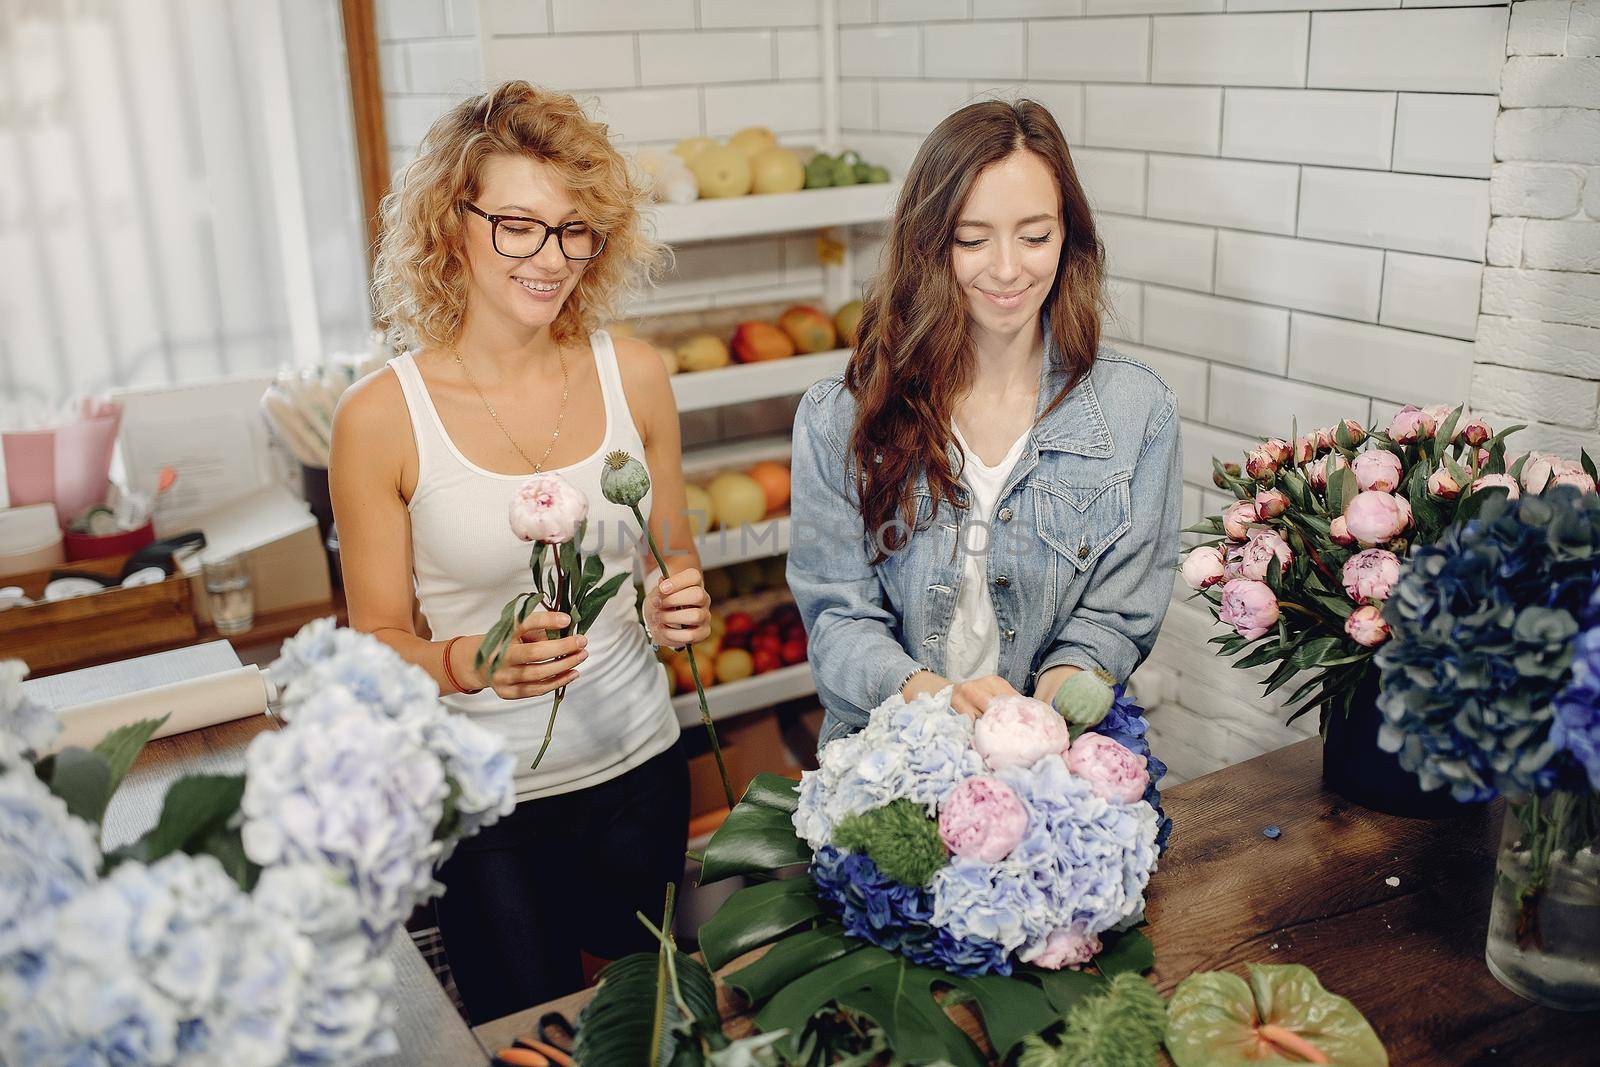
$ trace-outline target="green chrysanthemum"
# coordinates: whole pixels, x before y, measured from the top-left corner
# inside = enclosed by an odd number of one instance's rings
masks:
[[[1161,995],[1140,974],[1124,973],[1115,977],[1107,994],[1088,997],[1074,1005],[1066,1017],[1067,1025],[1060,1045],[1053,1045],[1036,1035],[1026,1039],[1017,1067],[1152,1067],[1157,1063],[1166,1023],[1166,1007]]]
[[[935,823],[918,803],[902,798],[874,810],[844,818],[834,828],[833,843],[837,848],[867,855],[884,875],[905,885],[925,886],[937,871],[947,864],[948,854]]]

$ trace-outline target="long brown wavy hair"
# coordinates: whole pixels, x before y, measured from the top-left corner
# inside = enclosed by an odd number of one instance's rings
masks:
[[[950,464],[951,422],[955,402],[969,388],[974,372],[966,301],[955,278],[951,250],[960,211],[981,170],[1023,150],[1034,152],[1053,172],[1061,193],[1064,242],[1056,277],[1043,306],[1050,336],[1047,350],[1066,373],[1066,383],[1045,409],[1051,412],[1091,369],[1099,345],[1105,255],[1063,134],[1047,108],[1027,98],[1016,102],[990,100],[971,104],[946,117],[923,142],[903,184],[878,273],[866,290],[857,343],[844,378],[857,406],[850,453],[865,528],[874,534],[878,562],[900,545],[915,522],[913,490],[919,474],[926,474],[935,510],[941,501],[957,502],[959,471]]]
[[[582,219],[607,236],[603,252],[589,264],[552,324],[551,334],[558,343],[585,336],[617,313],[665,259],[664,249],[646,236],[638,209],[649,193],[609,139],[607,126],[590,118],[572,96],[519,81],[508,81],[453,106],[435,121],[422,140],[417,157],[403,171],[381,205],[382,229],[372,276],[378,320],[414,346],[454,343],[462,326],[467,304],[467,269],[461,201],[475,199],[484,161],[497,154],[532,156],[553,166],[569,189]]]

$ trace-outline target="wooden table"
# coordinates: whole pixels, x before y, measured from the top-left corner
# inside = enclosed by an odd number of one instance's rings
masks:
[[[277,721],[263,715],[153,741],[144,750],[114,797],[104,822],[104,843],[107,850],[136,838],[154,824],[169,783],[185,775],[199,773],[240,773],[247,744],[261,730],[274,728]],[[410,938],[400,930],[387,953],[396,975],[394,998],[398,1008],[397,1033],[401,1052],[370,1062],[387,1067],[438,1067],[442,1065],[484,1065],[488,1058],[446,996]]]
[[[1488,973],[1483,956],[1501,814],[1499,805],[1442,821],[1399,819],[1354,806],[1321,788],[1320,742],[1313,738],[1175,787],[1165,799],[1176,826],[1172,844],[1152,882],[1146,911],[1157,960],[1153,981],[1167,995],[1189,972],[1223,969],[1243,974],[1243,963],[1300,963],[1312,967],[1327,988],[1354,1001],[1384,1040],[1394,1067],[1595,1063],[1600,1059],[1600,1017],[1554,1011],[1521,1000]],[[485,1049],[503,1047],[552,1009],[574,1019],[593,992],[586,990],[475,1028]],[[749,1028],[735,995],[719,985],[719,999],[732,1034]],[[1272,824],[1282,835],[1270,840],[1261,831]]]

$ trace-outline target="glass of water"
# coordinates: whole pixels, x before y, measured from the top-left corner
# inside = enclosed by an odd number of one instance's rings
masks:
[[[248,631],[253,624],[254,606],[252,578],[247,555],[239,554],[203,558],[201,563],[203,578],[214,626],[221,635],[235,635]]]

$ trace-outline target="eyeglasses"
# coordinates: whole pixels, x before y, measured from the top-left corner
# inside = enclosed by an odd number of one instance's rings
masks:
[[[597,233],[587,223],[576,221],[553,227],[539,219],[517,216],[488,214],[469,202],[463,201],[461,206],[491,223],[493,246],[497,253],[508,258],[524,259],[538,255],[552,234],[556,236],[559,249],[565,258],[575,261],[592,260],[600,254],[606,242],[606,235]]]

